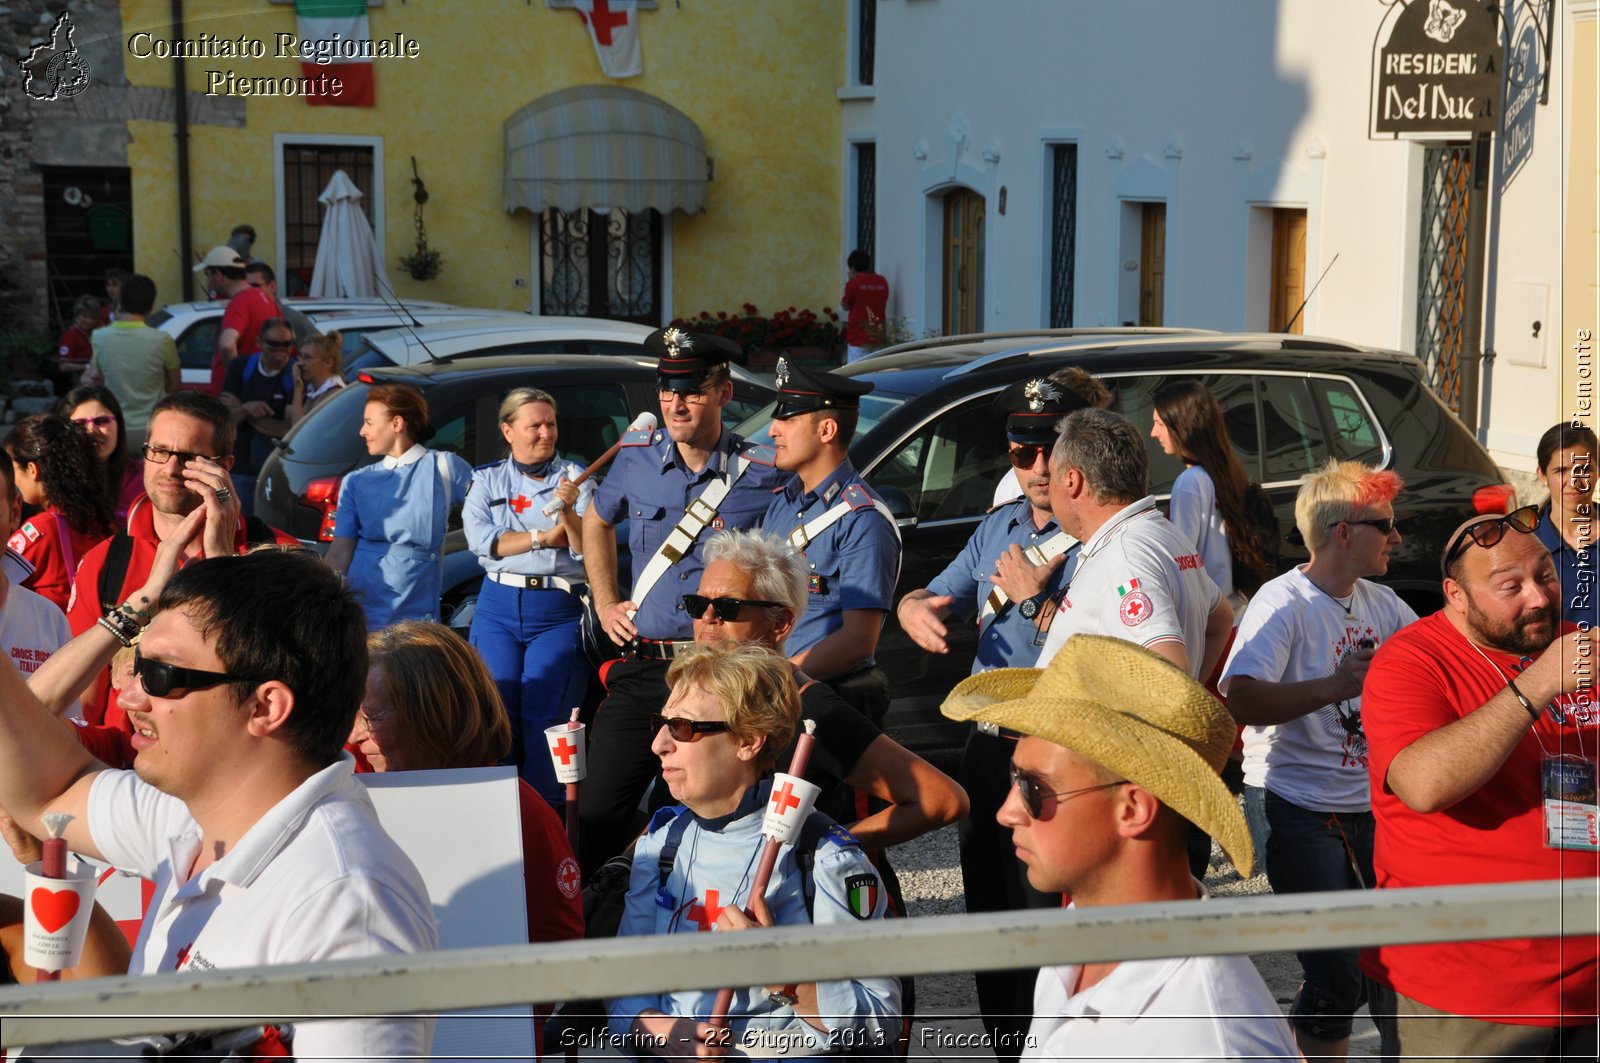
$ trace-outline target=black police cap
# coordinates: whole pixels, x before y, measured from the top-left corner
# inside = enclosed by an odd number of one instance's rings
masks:
[[[810,369],[790,363],[787,358],[780,358],[777,365],[776,381],[779,391],[777,404],[773,414],[774,419],[782,420],[802,413],[828,409],[858,409],[860,397],[874,390],[874,385],[868,381],[839,375],[832,372]]]
[[[664,389],[681,392],[697,390],[702,387],[708,374],[716,367],[739,355],[742,351],[735,343],[718,336],[669,327],[655,330],[643,342],[644,348],[658,359],[657,376],[658,386]]]
[[[1089,404],[1074,391],[1044,377],[1017,382],[1001,393],[995,404],[995,414],[1006,417],[1006,431],[1009,441],[1026,444],[1052,443],[1056,437],[1056,424],[1061,417]]]

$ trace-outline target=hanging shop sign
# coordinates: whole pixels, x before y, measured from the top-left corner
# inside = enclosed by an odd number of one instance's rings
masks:
[[[1383,42],[1374,50],[1371,125],[1373,136],[1425,136],[1436,139],[1495,132],[1498,128],[1503,54],[1498,20],[1491,5],[1477,0],[1397,0],[1390,7],[1377,36]]]
[[[1510,184],[1533,153],[1535,121],[1545,76],[1544,51],[1538,12],[1526,7],[1520,9],[1506,66],[1503,113],[1504,125],[1499,139],[1500,163],[1500,186],[1503,191]]]

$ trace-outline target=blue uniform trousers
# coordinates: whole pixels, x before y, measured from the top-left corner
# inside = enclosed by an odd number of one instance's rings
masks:
[[[565,786],[556,781],[543,730],[569,719],[572,708],[582,704],[589,676],[579,641],[580,598],[560,590],[518,589],[486,579],[482,584],[470,632],[470,642],[486,662],[504,702],[513,728],[513,758],[523,779],[558,809],[565,803]]]

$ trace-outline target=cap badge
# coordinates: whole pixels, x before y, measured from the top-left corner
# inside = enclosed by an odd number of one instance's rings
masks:
[[[1054,383],[1044,378],[1029,381],[1024,388],[1024,395],[1028,402],[1029,407],[1034,413],[1042,412],[1046,403],[1060,398],[1062,393]]]
[[[779,357],[777,364],[775,378],[775,382],[780,389],[786,387],[790,379],[789,366],[785,357]]]
[[[687,333],[675,328],[669,328],[663,332],[662,339],[668,350],[670,356],[674,358],[680,357],[680,351],[692,350],[694,343],[692,337]]]

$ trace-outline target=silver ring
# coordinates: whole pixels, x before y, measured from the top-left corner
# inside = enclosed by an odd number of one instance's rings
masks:
[[[215,490],[216,497],[219,502],[227,502],[232,496],[230,489],[226,487],[222,487]]]

